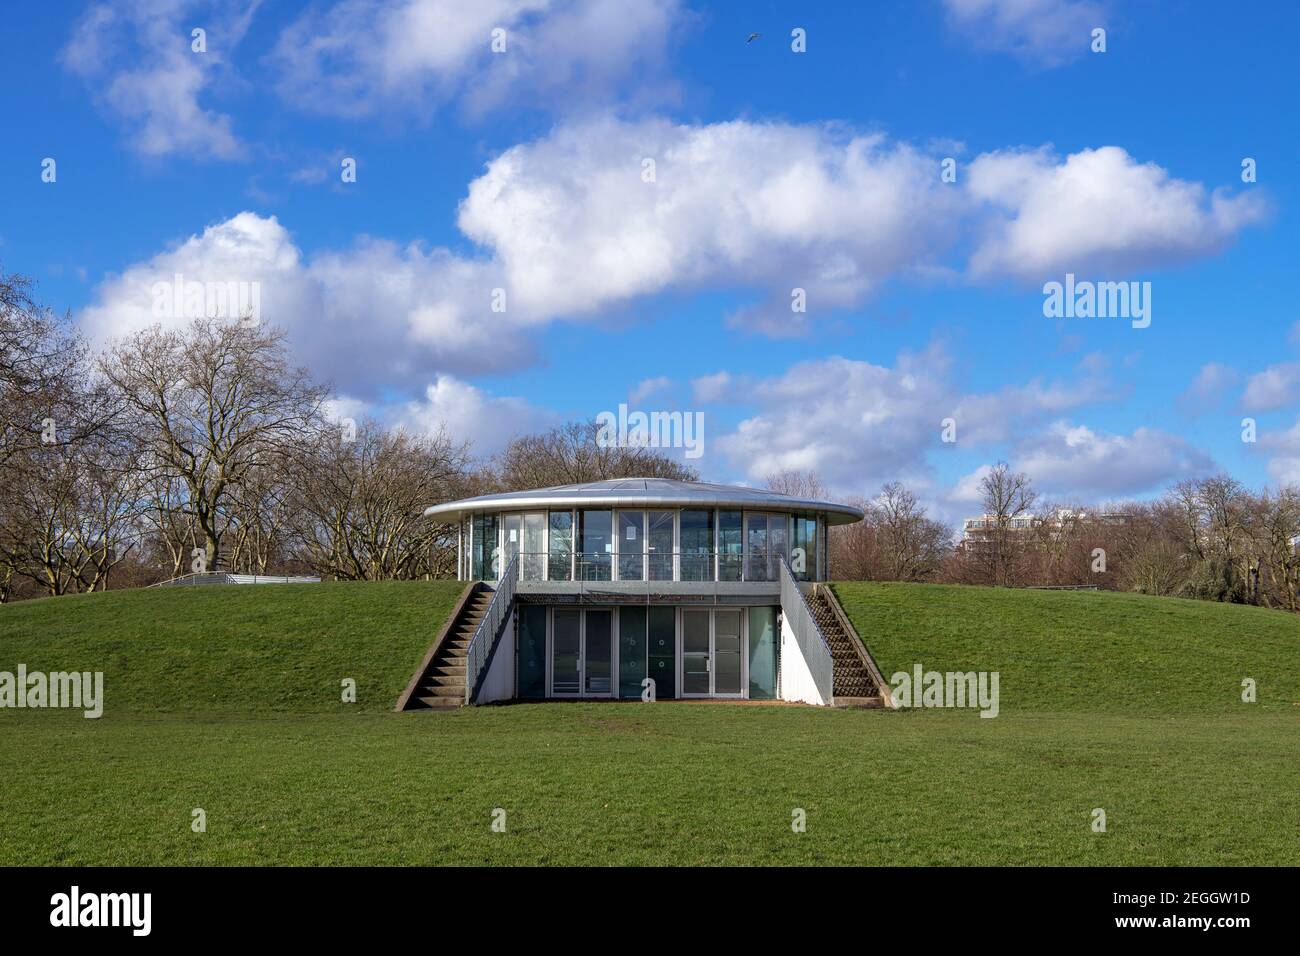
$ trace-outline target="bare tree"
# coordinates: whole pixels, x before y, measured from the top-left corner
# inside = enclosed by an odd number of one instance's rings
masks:
[[[312,455],[301,460],[294,473],[289,511],[302,561],[319,573],[341,579],[360,580],[445,576],[455,572],[456,533],[423,517],[424,508],[457,495],[467,460],[466,449],[441,434],[429,437],[386,430],[369,420],[358,426],[355,437],[345,439],[335,432],[321,436]]]
[[[596,421],[570,423],[539,434],[514,439],[497,458],[496,467],[499,487],[520,490],[628,477],[655,477],[685,480],[699,480],[696,472],[653,448],[610,444],[599,441],[600,426]]]
[[[769,474],[766,479],[766,485],[769,490],[795,497],[816,500],[825,500],[829,493],[814,470],[803,471],[790,469]]]
[[[277,467],[297,456],[318,425],[326,390],[288,362],[281,330],[218,319],[200,319],[179,332],[155,326],[115,343],[99,364],[121,396],[134,425],[146,439],[159,475],[180,477],[185,487],[184,511],[193,516],[204,547],[207,570],[220,568],[223,515],[235,488],[256,468]]]
[[[988,583],[1012,587],[1020,582],[1017,567],[1023,550],[1024,538],[1018,536],[1020,532],[1032,525],[1032,509],[1037,497],[1028,475],[1012,471],[1006,462],[1000,460],[980,482],[981,498],[985,516],[992,523],[985,547],[981,549],[981,562],[986,570]]]

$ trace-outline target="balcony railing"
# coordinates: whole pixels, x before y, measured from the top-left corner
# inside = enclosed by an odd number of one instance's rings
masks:
[[[783,552],[765,549],[752,549],[748,551],[714,551],[710,550],[652,551],[635,554],[616,554],[608,552],[507,552],[507,560],[518,560],[520,580],[528,582],[562,582],[643,583],[700,582],[705,583],[778,582],[780,563],[787,559]]]

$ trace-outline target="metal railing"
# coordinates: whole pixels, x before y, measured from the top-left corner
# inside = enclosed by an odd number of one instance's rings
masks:
[[[805,596],[794,577],[787,561],[782,557],[780,564],[780,600],[783,616],[789,625],[824,704],[831,704],[833,697],[833,656],[828,642],[814,618]]]
[[[776,549],[718,550],[643,551],[638,553],[586,552],[536,552],[508,551],[507,557],[519,559],[521,579],[525,581],[569,582],[775,582],[779,581],[779,564],[786,559],[785,551]]]
[[[514,600],[518,578],[519,562],[517,557],[512,557],[506,568],[483,616],[476,629],[466,652],[466,670],[465,701],[466,705],[471,703],[484,667],[490,658],[501,631],[502,625],[509,616]]]
[[[189,573],[169,580],[149,585],[150,588],[205,585],[248,584],[320,583],[320,576],[296,575],[272,575],[244,574],[222,571],[210,571]]]

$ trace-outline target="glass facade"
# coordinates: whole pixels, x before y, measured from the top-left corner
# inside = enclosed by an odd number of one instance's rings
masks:
[[[608,510],[582,510],[577,513],[579,518],[578,537],[578,556],[579,578],[583,580],[610,581],[612,576],[613,540],[613,512]]]
[[[676,611],[675,607],[654,606],[649,608],[648,636],[649,640],[648,655],[648,676],[655,681],[655,700],[676,698]]]
[[[613,612],[609,610],[588,610],[583,613],[585,620],[583,644],[584,693],[588,696],[608,696],[612,689],[613,635]]]
[[[640,511],[619,511],[618,516],[618,580],[629,581],[639,581],[645,578],[644,560],[646,539],[645,534],[645,513]]]
[[[797,579],[809,581],[827,578],[827,518],[814,515],[686,508],[679,510],[630,510],[597,509],[474,515],[461,522],[461,575],[470,579],[497,580],[510,560],[517,558],[522,581],[668,581],[773,582],[779,579],[780,559],[786,557]]]
[[[543,579],[547,556],[544,551],[545,541],[546,517],[545,513],[529,513],[523,515],[520,574],[524,580],[536,581]]]
[[[573,514],[568,511],[551,511],[549,515],[549,543],[547,577],[553,581],[567,581],[571,579],[573,555]]]
[[[790,559],[791,569],[799,580],[816,580],[818,549],[817,520],[813,517],[796,515],[793,519],[793,530]]]
[[[648,609],[644,607],[624,607],[619,610],[619,697],[623,699],[640,699],[642,692],[642,682],[647,676],[648,651],[647,630]]]
[[[497,556],[498,520],[495,514],[475,515],[471,524],[471,573],[473,578],[479,580],[497,580],[500,570],[496,563]]]
[[[523,698],[544,698],[546,694],[546,631],[547,607],[540,605],[521,605],[519,615],[518,688],[517,696]]]
[[[552,694],[559,696],[578,696],[581,690],[581,621],[582,611],[558,608],[553,611]]]
[[[649,580],[675,580],[674,542],[674,531],[677,514],[673,511],[649,511],[648,516],[649,529],[647,534],[648,572]]]
[[[776,698],[779,642],[776,633],[777,607],[751,607],[748,611],[749,623],[749,699],[772,699]]]
[[[714,540],[713,511],[684,509],[680,513],[680,581],[708,581],[714,579],[714,562],[713,558]]]
[[[739,511],[723,511],[718,512],[718,581],[740,581],[744,570],[743,513]]]

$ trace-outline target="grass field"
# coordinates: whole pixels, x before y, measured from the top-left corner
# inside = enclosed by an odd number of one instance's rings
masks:
[[[478,708],[448,714],[390,713],[393,702],[458,593],[457,586],[413,583],[182,589],[86,596],[0,608],[0,668],[105,670],[105,715],[98,721],[50,711],[0,711],[0,864],[374,863],[661,864],[1295,864],[1300,861],[1300,621],[1276,612],[1129,596],[883,585],[839,585],[836,590],[884,668],[1000,669],[1003,715],[988,721],[969,711],[884,712],[685,704],[552,704]],[[1259,680],[1260,703],[1240,702],[1241,676]],[[359,703],[340,703],[340,678],[357,679]],[[1091,832],[1095,807],[1107,811],[1107,833]],[[207,833],[191,832],[192,810],[206,812]],[[807,832],[790,830],[793,809],[807,812]],[[506,812],[506,833],[489,827],[495,807]]]

